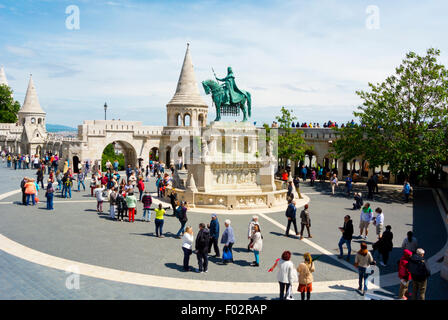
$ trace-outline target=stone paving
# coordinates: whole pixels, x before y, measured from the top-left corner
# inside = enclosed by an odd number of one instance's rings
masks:
[[[247,252],[247,226],[251,216],[219,214],[222,234],[224,219],[230,218],[236,234],[237,242],[235,246],[235,264],[221,265],[219,259],[210,258],[208,274],[185,273],[181,271],[182,257],[181,242],[173,237],[180,225],[174,217],[167,216],[164,227],[166,238],[161,239],[154,237],[154,224],[138,221],[141,217],[140,205],[136,223],[110,221],[106,215],[96,214],[96,201],[85,192],[73,192],[73,200],[55,198],[55,210],[51,212],[44,209],[45,202],[35,207],[25,207],[7,202],[20,201],[20,193],[0,201],[1,216],[0,233],[21,244],[48,254],[80,262],[122,270],[161,276],[190,279],[238,282],[276,282],[275,273],[265,272],[284,249],[292,250],[294,264],[299,263],[304,252],[309,251],[316,259],[315,281],[348,280],[357,278],[357,274],[336,260],[325,255],[294,237],[284,237],[284,231],[264,218],[260,218],[264,240],[260,268],[249,267],[254,254]],[[48,268],[28,262],[0,251],[1,288],[0,299],[149,299],[181,299],[187,297],[193,299],[271,299],[276,295],[254,295],[206,293],[138,286],[82,276],[81,290],[70,291],[65,288],[65,272]],[[402,205],[399,194],[382,191],[376,201],[372,201],[372,207],[381,206],[386,215],[386,224],[391,224],[394,235],[394,249],[388,267],[381,269],[382,274],[396,272],[396,262],[400,255],[399,247],[408,230],[414,229],[417,237],[429,256],[444,246],[446,235],[430,190],[418,190],[414,204]],[[335,254],[340,233],[338,229],[345,214],[350,214],[353,218],[356,236],[358,232],[359,213],[349,210],[352,201],[339,194],[335,197],[330,196],[327,184],[312,187],[301,184],[301,191],[310,197],[313,242]],[[0,194],[17,188],[24,173],[2,168],[0,173],[5,183],[0,186]],[[360,299],[359,294],[351,288],[344,288],[338,293],[315,293],[314,299]],[[427,298],[440,298],[448,296],[442,281],[437,282],[438,273],[431,279]],[[210,214],[196,213],[191,210],[188,223],[196,230],[199,222],[209,222]],[[286,226],[283,211],[265,215]],[[374,228],[370,227],[370,240],[374,240]],[[155,185],[151,180],[147,185],[154,192]],[[190,264],[197,267],[196,259],[193,255]],[[387,289],[394,293],[398,290],[393,286]],[[30,177],[35,171],[24,170]],[[353,246],[356,251],[359,247],[354,240]],[[438,235],[438,241],[434,241],[433,235]],[[110,206],[105,203],[104,211]],[[45,199],[41,191],[40,198]]]

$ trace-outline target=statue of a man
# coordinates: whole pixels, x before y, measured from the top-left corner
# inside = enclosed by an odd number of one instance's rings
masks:
[[[214,73],[216,80],[220,81],[224,83],[223,87],[226,95],[226,100],[228,104],[233,104],[237,103],[243,99],[241,96],[244,96],[244,93],[236,86],[235,79],[233,72],[231,67],[229,66],[227,70],[227,75],[226,77],[221,79],[216,76]]]

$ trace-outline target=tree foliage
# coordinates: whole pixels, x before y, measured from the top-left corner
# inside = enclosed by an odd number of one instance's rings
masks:
[[[293,114],[293,110],[288,110],[282,106],[280,116],[276,116],[276,119],[279,124],[280,132],[278,136],[278,157],[282,159],[283,167],[286,167],[286,163],[288,159],[295,161],[299,161],[304,159],[305,153],[306,150],[310,150],[310,146],[307,145],[304,138],[302,137],[303,131],[297,129],[293,132],[291,125],[293,121],[297,119]]]
[[[8,85],[0,85],[0,123],[13,123],[17,122],[18,117],[17,116],[18,112],[20,109],[20,104],[18,101],[14,101],[13,96],[13,92]]]
[[[358,107],[359,111],[353,113],[360,121],[360,125],[336,129],[340,136],[333,145],[337,155],[347,161],[358,156],[362,156],[369,161],[371,167],[388,164],[391,172],[396,175],[401,174],[407,177],[415,176],[419,179],[430,176],[431,171],[439,169],[442,163],[447,162],[448,150],[448,70],[436,61],[440,53],[439,49],[427,49],[426,56],[420,56],[413,52],[409,52],[396,70],[394,75],[387,77],[384,82],[375,84],[369,83],[370,91],[356,91],[363,101],[363,105]]]

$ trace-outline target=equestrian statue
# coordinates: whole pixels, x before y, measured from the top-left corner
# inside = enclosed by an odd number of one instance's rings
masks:
[[[216,118],[214,121],[221,121],[221,114],[226,115],[239,115],[239,111],[241,110],[243,114],[243,122],[246,122],[251,115],[251,96],[249,92],[240,89],[236,86],[234,74],[231,67],[228,67],[226,77],[221,79],[217,77],[215,73],[214,74],[216,80],[224,83],[220,84],[213,80],[209,80],[201,81],[206,94],[212,94],[212,99],[216,108]]]

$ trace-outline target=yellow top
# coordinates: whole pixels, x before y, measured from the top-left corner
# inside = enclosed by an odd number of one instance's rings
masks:
[[[154,210],[156,214],[156,219],[158,219],[163,220],[164,218],[165,210],[163,209],[159,209],[157,208]]]

